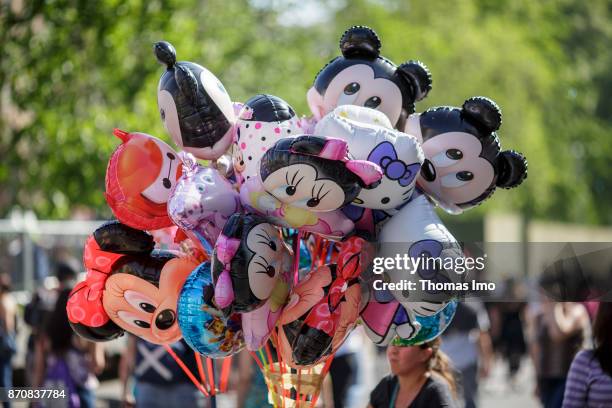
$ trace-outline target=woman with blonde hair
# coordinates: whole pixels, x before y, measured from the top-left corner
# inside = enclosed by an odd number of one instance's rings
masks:
[[[455,383],[448,358],[440,349],[440,338],[436,339],[418,346],[408,345],[397,337],[387,349],[387,356],[392,374],[383,378],[370,395],[369,408],[435,408],[442,407],[455,408],[456,404],[454,399],[455,391]]]

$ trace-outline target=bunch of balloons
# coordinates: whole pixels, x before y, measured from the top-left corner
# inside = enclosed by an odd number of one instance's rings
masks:
[[[157,344],[167,344],[182,338],[198,353],[215,359],[229,356],[247,347],[268,378],[272,403],[285,406],[307,401],[313,405],[332,356],[357,324],[362,323],[374,344],[385,345],[398,336],[410,344],[420,344],[439,336],[452,319],[456,308],[456,293],[436,291],[373,290],[371,263],[385,248],[414,257],[463,258],[461,247],[435,213],[436,206],[456,215],[485,201],[498,187],[513,188],[527,178],[527,160],[514,150],[502,150],[498,131],[502,122],[501,110],[490,98],[468,97],[461,107],[440,106],[415,114],[415,103],[428,95],[433,80],[425,64],[415,60],[396,65],[380,54],[381,42],[373,29],[358,25],[345,31],[340,41],[341,54],[322,68],[307,95],[312,117],[300,117],[282,98],[260,93],[242,104],[233,102],[222,83],[207,69],[193,62],[177,61],[175,47],[163,41],[154,45],[155,58],[165,67],[156,92],[161,120],[179,151],[152,135],[114,130],[121,143],[110,158],[106,175],[106,199],[117,220],[103,225],[86,241],[84,261],[88,276],[73,291],[66,309],[73,329],[83,337],[97,341],[112,340],[126,331]],[[439,282],[461,282],[466,276],[448,268],[422,266],[416,271],[421,278]],[[407,271],[388,269],[383,276],[385,282],[401,282]],[[172,226],[172,235],[155,233]]]

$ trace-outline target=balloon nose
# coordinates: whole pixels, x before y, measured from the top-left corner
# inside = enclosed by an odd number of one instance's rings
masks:
[[[176,315],[174,311],[169,309],[165,309],[158,314],[155,320],[155,325],[158,329],[162,330],[166,330],[170,328],[174,323],[176,319]]]
[[[435,180],[436,178],[436,172],[435,168],[432,163],[432,162],[427,159],[426,158],[421,168],[421,175],[426,181],[431,182]]]

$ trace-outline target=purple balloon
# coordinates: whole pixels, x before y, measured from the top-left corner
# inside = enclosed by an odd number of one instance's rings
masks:
[[[210,248],[214,245],[228,218],[233,214],[241,210],[239,195],[230,182],[217,170],[213,168],[200,166],[194,156],[188,153],[181,153],[183,162],[183,173],[171,194],[168,203],[168,213],[173,222],[185,232],[190,238],[194,239],[205,248]]]

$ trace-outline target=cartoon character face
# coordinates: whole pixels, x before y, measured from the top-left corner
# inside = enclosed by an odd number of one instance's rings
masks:
[[[316,212],[333,211],[347,204],[355,198],[363,186],[369,186],[379,181],[381,176],[380,167],[366,161],[352,160],[347,159],[348,144],[340,139],[312,136],[300,136],[292,139],[282,139],[264,154],[261,160],[260,173],[264,189],[281,202],[296,208]]]
[[[301,128],[301,123],[292,107],[283,100],[273,95],[263,95],[259,94],[248,100],[244,105],[238,117],[236,129],[236,140],[234,144],[234,169],[245,181],[259,173],[259,161],[263,154],[279,139],[283,137],[291,137],[300,134]]]
[[[230,307],[237,312],[248,312],[260,306],[275,293],[288,291],[289,273],[291,269],[292,252],[283,241],[279,228],[268,223],[260,216],[249,214],[234,214],[228,221],[222,233],[217,242],[213,256],[213,276],[215,280],[215,300],[222,309]]]
[[[419,186],[445,210],[452,213],[460,213],[479,204],[493,194],[497,186],[508,188],[518,186],[527,176],[527,161],[521,154],[513,151],[502,151],[499,139],[495,132],[501,124],[501,112],[494,102],[484,97],[475,97],[467,100],[461,109],[445,107],[433,108],[419,115],[412,115],[407,122],[406,131],[415,134],[421,141],[426,160],[422,167],[418,182]]]
[[[362,207],[373,209],[388,210],[402,205],[412,197],[417,175],[424,158],[422,150],[415,137],[392,129],[388,119],[380,112],[357,106],[341,106],[336,108],[322,119],[315,128],[315,133],[325,135],[332,135],[348,142],[349,148],[349,153],[357,159],[363,159],[379,165],[383,172],[381,183],[370,189],[362,189],[352,204]]]
[[[356,105],[379,110],[387,116],[393,125],[402,128],[406,117],[414,111],[414,102],[423,99],[431,88],[431,78],[426,66],[419,62],[410,61],[398,66],[380,55],[381,42],[375,32],[366,26],[354,26],[345,32],[340,41],[341,56],[331,61],[318,73],[313,86],[308,92],[307,97],[310,108],[316,119],[320,119],[336,107],[343,105]]]
[[[215,159],[221,156],[227,149],[232,141],[234,129],[235,117],[233,105],[227,92],[221,82],[207,69],[197,64],[190,62],[176,62],[176,49],[170,44],[163,41],[155,44],[154,50],[158,61],[168,68],[161,76],[158,87],[158,104],[161,118],[168,132],[176,144],[184,150],[189,152],[202,159]]]
[[[164,142],[152,136],[142,133],[129,133],[116,129],[113,133],[124,142],[115,150],[110,159],[106,175],[106,199],[113,212],[121,222],[138,229],[156,229],[173,225],[167,215],[167,203],[171,192],[181,174],[181,161],[176,152]]]
[[[184,173],[177,183],[168,203],[168,213],[174,222],[186,232],[194,232],[198,241],[205,238],[210,246],[214,245],[225,223],[230,216],[240,210],[240,202],[238,193],[231,184],[217,169],[199,166],[195,158],[190,153],[182,154]]]
[[[186,278],[197,265],[194,261],[176,258],[168,261],[162,267],[157,285],[134,275],[122,273],[115,273],[108,278],[103,296],[103,304],[105,309],[113,322],[123,329],[156,344],[166,344],[177,341],[182,337],[176,318],[177,300]]]

